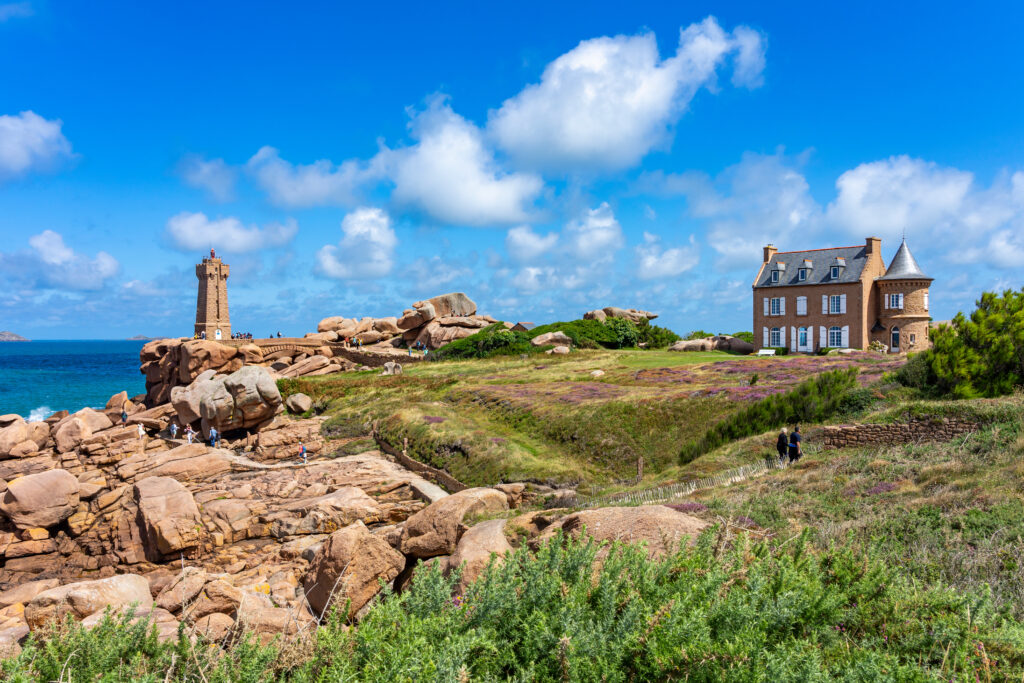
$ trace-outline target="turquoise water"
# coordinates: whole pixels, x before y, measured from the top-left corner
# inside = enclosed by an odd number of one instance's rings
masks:
[[[35,419],[42,419],[58,410],[66,409],[73,412],[84,407],[103,407],[111,396],[121,391],[127,391],[130,397],[145,392],[144,376],[139,372],[139,351],[145,342],[117,340],[0,342],[0,414],[15,413]]]

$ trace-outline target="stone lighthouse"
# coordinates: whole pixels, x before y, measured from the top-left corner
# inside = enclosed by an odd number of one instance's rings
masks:
[[[214,340],[227,339],[231,337],[231,328],[226,285],[230,267],[215,255],[215,250],[211,248],[209,257],[203,258],[201,263],[196,265],[196,275],[199,282],[198,289],[195,331],[196,336]]]

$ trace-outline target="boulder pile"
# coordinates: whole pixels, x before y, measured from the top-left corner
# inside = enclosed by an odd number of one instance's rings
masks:
[[[727,335],[720,335],[691,340],[681,340],[669,347],[668,351],[704,351],[721,350],[743,355],[747,355],[753,353],[755,349],[753,345],[739,338]]]
[[[318,325],[318,333],[307,334],[307,338],[315,338],[330,342],[348,339],[364,345],[379,345],[385,343],[395,346],[423,346],[432,350],[437,349],[452,341],[472,335],[477,331],[499,321],[489,316],[477,314],[477,305],[465,293],[457,292],[442,295],[414,303],[398,317],[356,319],[339,316],[324,318]]]
[[[628,320],[636,324],[638,324],[645,320],[651,320],[655,319],[659,316],[652,312],[635,309],[625,309],[617,307],[605,307],[605,308],[585,312],[582,318],[590,320],[597,320],[603,322],[609,318],[619,318]]]

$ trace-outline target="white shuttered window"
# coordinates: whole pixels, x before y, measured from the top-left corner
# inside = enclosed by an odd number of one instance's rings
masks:
[[[826,295],[822,295],[822,314],[827,315],[829,311],[829,297]]]
[[[807,297],[801,296],[802,297],[797,297],[796,302],[797,306],[796,313],[799,316],[807,316]]]

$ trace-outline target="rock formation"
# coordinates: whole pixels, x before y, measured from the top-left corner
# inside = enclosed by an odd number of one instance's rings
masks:
[[[634,309],[624,309],[616,307],[604,307],[606,308],[593,310],[585,313],[583,318],[597,320],[603,322],[608,318],[622,318],[638,324],[644,320],[652,320],[658,317],[656,313]]]
[[[691,340],[681,340],[669,347],[668,351],[704,351],[721,350],[743,355],[753,353],[754,349],[753,345],[739,338],[727,335],[721,335]]]

